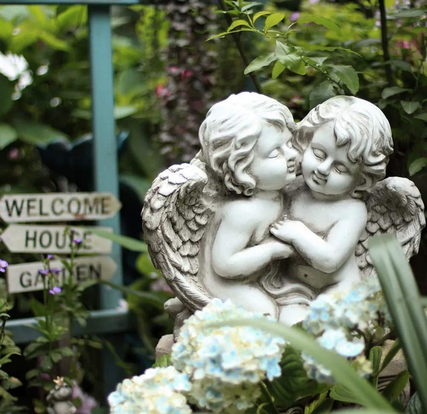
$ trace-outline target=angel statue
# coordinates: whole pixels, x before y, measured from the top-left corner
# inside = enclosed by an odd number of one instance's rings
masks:
[[[425,225],[421,196],[411,181],[401,178],[390,178],[382,181],[392,146],[390,126],[382,112],[369,102],[353,97],[335,97],[314,108],[297,127],[288,108],[276,101],[260,94],[244,92],[216,104],[211,108],[199,130],[201,149],[191,163],[173,166],[159,175],[146,195],[142,216],[144,233],[154,265],[160,270],[178,298],[169,305],[181,320],[195,310],[203,307],[214,297],[229,299],[249,310],[270,314],[282,322],[290,325],[303,319],[308,305],[318,294],[339,289],[348,289],[352,283],[371,274],[373,270],[366,248],[369,236],[379,233],[395,233],[404,247],[408,258],[418,251],[421,228]],[[296,177],[301,162],[302,176]]]

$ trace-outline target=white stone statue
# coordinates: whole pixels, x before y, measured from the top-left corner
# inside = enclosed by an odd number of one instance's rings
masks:
[[[350,288],[355,281],[372,274],[373,268],[367,253],[367,241],[371,235],[385,233],[395,234],[403,245],[408,258],[418,251],[421,230],[425,224],[422,201],[419,192],[410,180],[393,177],[382,181],[392,146],[390,125],[384,115],[376,106],[358,98],[341,96],[330,99],[312,110],[296,128],[290,110],[276,101],[260,94],[244,92],[230,97],[212,107],[200,128],[199,135],[202,149],[190,164],[175,165],[160,174],[147,194],[142,214],[145,236],[154,265],[161,271],[179,300],[168,306],[184,318],[191,312],[202,307],[213,297],[232,300],[250,310],[269,314],[290,325],[303,319],[308,305],[318,294]]]

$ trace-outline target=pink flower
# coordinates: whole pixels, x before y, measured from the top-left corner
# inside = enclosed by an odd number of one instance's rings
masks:
[[[72,399],[80,398],[81,402],[81,406],[77,408],[76,414],[90,414],[95,407],[96,409],[99,405],[97,401],[92,397],[85,393],[75,381],[72,390]]]
[[[0,259],[0,272],[4,273],[5,271],[8,266],[8,262]]]
[[[8,156],[10,160],[17,160],[19,157],[19,150],[16,148],[12,148],[9,152]]]
[[[297,20],[300,16],[300,12],[293,12],[290,17],[290,21],[293,22]]]

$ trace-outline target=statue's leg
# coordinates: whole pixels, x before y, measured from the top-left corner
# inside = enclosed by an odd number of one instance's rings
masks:
[[[292,304],[281,307],[280,310],[279,321],[287,326],[291,326],[295,324],[304,320],[308,312],[309,306],[302,304]]]
[[[242,284],[234,289],[233,292],[229,297],[234,304],[242,307],[249,311],[263,314],[267,314],[277,319],[279,315],[279,309],[274,299],[265,292],[256,286]]]

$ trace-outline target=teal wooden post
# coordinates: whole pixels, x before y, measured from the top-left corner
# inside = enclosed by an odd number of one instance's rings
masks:
[[[110,14],[110,5],[88,5],[89,21],[89,34],[91,69],[92,101],[92,117],[94,140],[95,188],[97,192],[111,192],[118,198],[119,187],[118,182],[117,149],[114,115],[114,97],[112,51],[112,40]],[[116,290],[101,286],[101,307],[105,309],[117,307],[121,294]],[[117,284],[122,284],[121,247],[114,243],[111,256],[118,266],[118,270],[112,281]],[[115,234],[120,234],[120,218],[118,213],[114,218],[102,221],[102,225],[113,227]]]

